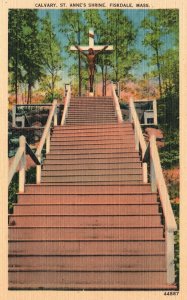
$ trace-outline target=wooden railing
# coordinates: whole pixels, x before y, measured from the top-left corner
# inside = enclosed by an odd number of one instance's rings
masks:
[[[41,181],[41,172],[42,152],[43,148],[45,143],[46,143],[46,154],[49,153],[50,149],[50,131],[53,118],[54,120],[54,125],[57,125],[57,100],[54,100],[44,129],[43,134],[40,140],[40,142],[37,148],[36,153],[34,153],[26,142],[25,136],[21,136],[19,139],[19,147],[17,151],[11,166],[10,166],[8,182],[9,185],[19,165],[19,192],[24,192],[25,180],[26,158],[26,154],[29,154],[32,159],[36,164],[36,182],[38,185]]]
[[[25,178],[26,160],[26,154],[29,154],[31,158],[35,163],[36,165],[40,165],[40,163],[38,159],[35,154],[30,147],[26,142],[26,140],[24,136],[20,136],[19,141],[19,147],[17,151],[13,161],[11,165],[9,170],[8,181],[8,185],[10,184],[13,177],[17,170],[17,169],[19,165],[19,192],[22,193],[24,192],[25,182]]]
[[[119,101],[115,91],[114,83],[112,82],[111,81],[112,94],[114,102],[114,104],[118,120],[118,123],[123,123],[123,118],[119,103]]]
[[[68,88],[67,94],[64,107],[62,118],[61,123],[61,125],[64,125],[67,117],[68,115],[68,109],[70,104],[71,94],[71,85],[69,85]]]
[[[133,100],[131,98],[129,105],[129,113],[130,117],[129,118],[132,123],[133,121],[134,126],[135,140],[135,148],[137,151],[141,150],[142,158],[142,160],[144,156],[147,148],[146,143],[144,138],[139,120],[136,112]],[[145,161],[143,164],[143,182],[146,183],[147,183],[148,179],[147,170],[147,164]]]
[[[146,156],[150,158],[150,180],[153,193],[158,191],[165,220],[165,228],[166,246],[167,268],[167,280],[168,284],[172,284],[175,280],[174,257],[174,233],[177,229],[177,227],[170,200],[167,188],[163,174],[160,161],[158,150],[156,142],[156,138],[153,134],[150,139],[150,144],[148,147],[149,155]]]
[[[177,229],[176,221],[175,220],[170,201],[167,188],[164,177],[162,171],[159,155],[156,143],[156,138],[153,134],[150,139],[150,143],[147,146],[143,135],[138,117],[135,108],[133,100],[131,98],[129,107],[130,109],[130,120],[134,125],[136,150],[141,150],[142,154],[143,168],[143,179],[146,184],[147,180],[147,163],[150,163],[150,179],[152,192],[156,192],[158,191],[161,204],[163,211],[165,222],[166,251],[167,265],[167,283],[172,285],[175,281],[174,258],[174,233]]]
[[[46,123],[45,128],[36,152],[36,155],[40,163],[41,163],[42,159],[42,152],[45,142],[46,144],[46,153],[47,155],[50,151],[50,136],[51,124],[54,117],[54,126],[58,125],[57,124],[57,100],[53,100],[53,103]],[[38,185],[41,181],[41,164],[39,165],[37,165],[36,174],[36,182]]]

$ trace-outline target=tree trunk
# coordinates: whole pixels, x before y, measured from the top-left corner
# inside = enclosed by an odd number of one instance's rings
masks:
[[[104,79],[105,85],[104,96],[106,96],[106,89],[107,75],[107,66],[105,66],[105,72]]]
[[[31,94],[32,96],[31,91],[31,85],[29,82],[28,87],[28,91],[27,104],[31,104],[31,96],[32,98]]]
[[[78,70],[79,86],[79,96],[81,96],[82,92],[82,83],[81,68],[81,54],[79,50],[78,52]],[[80,46],[80,28],[79,19],[78,22],[78,43]]]
[[[18,22],[17,13],[16,15],[16,51],[15,66],[15,87],[16,101],[16,105],[18,101]]]
[[[78,53],[78,66],[79,64],[78,71],[79,85],[79,96],[81,96],[82,92],[82,83],[81,68],[81,56],[79,51]]]
[[[51,91],[52,101],[54,100],[54,91],[55,85],[54,74],[52,73],[51,87]]]
[[[118,80],[118,41],[117,34],[116,35],[115,44],[116,58],[116,83]],[[117,33],[118,26],[118,21],[116,18],[116,31]]]
[[[160,96],[162,99],[162,90],[161,75],[160,68],[159,55],[159,51],[157,47],[156,50],[156,54],[157,66],[158,72],[159,86]]]
[[[104,96],[104,67],[102,64],[101,68],[102,74],[102,96]]]

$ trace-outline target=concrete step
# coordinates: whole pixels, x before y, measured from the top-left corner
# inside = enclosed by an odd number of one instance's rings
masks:
[[[79,112],[87,113],[91,115],[97,114],[100,115],[107,115],[108,112],[112,112],[111,113],[116,115],[116,113],[114,107],[115,106],[107,106],[105,107],[95,106],[92,108],[91,108],[84,106],[70,106],[68,110],[68,117],[70,112],[71,113],[73,114]]]
[[[99,186],[95,185],[85,186],[80,185],[70,186],[61,186],[61,184],[52,185],[50,184],[39,184],[41,185],[33,184],[26,184],[25,187],[25,193],[42,194],[46,194],[74,195],[107,195],[112,195],[133,194],[142,194],[151,193],[151,188],[150,184],[118,184],[114,184],[110,186],[105,185]]]
[[[96,107],[99,108],[99,109],[104,111],[106,107],[107,108],[113,108],[114,110],[114,104],[112,103],[107,103],[95,102],[89,103],[86,101],[84,102],[71,102],[70,104],[70,108],[75,108],[73,107],[85,108],[90,109],[90,111],[94,110]]]
[[[94,101],[98,99],[99,100],[104,101],[108,100],[109,101],[113,101],[113,98],[110,96],[96,96],[92,97],[88,96],[76,96],[78,97],[73,97],[72,96],[71,101],[84,101],[82,100]]]
[[[55,192],[52,194],[32,194],[26,193],[22,194],[18,194],[18,203],[21,204],[108,204],[106,205],[114,204],[118,205],[123,204],[152,204],[156,204],[157,202],[157,194],[148,193],[140,194],[132,194],[110,195],[102,195],[98,194],[94,195],[65,195],[55,194]]]
[[[133,139],[129,139],[125,140],[126,139],[115,141],[117,140],[107,140],[101,141],[103,140],[95,141],[83,141],[85,142],[79,141],[66,141],[55,139],[53,138],[51,141],[51,147],[54,146],[59,146],[68,148],[74,147],[78,148],[82,147],[86,148],[84,147],[100,148],[98,147],[112,148],[125,147],[123,148],[134,147],[135,150],[135,142]]]
[[[60,164],[64,165],[65,163],[68,167],[70,165],[81,164],[85,163],[86,164],[112,164],[110,163],[117,164],[122,163],[129,164],[133,163],[137,164],[139,163],[140,165],[140,161],[138,153],[122,153],[124,154],[118,153],[114,153],[116,154],[108,153],[106,158],[106,154],[87,154],[77,155],[51,154],[47,154],[47,158],[45,159],[44,164]]]
[[[92,144],[99,143],[106,144],[111,142],[112,143],[116,143],[125,142],[127,143],[131,141],[134,142],[134,135],[128,135],[124,136],[118,135],[119,136],[114,135],[106,136],[85,136],[87,137],[81,136],[69,136],[71,137],[65,136],[61,136],[57,134],[53,134],[51,137],[51,143],[56,142],[56,143],[58,142],[66,144],[66,143],[71,144],[88,144],[88,143]]]
[[[52,143],[50,147],[50,152],[53,153],[53,151],[59,150],[66,151],[66,150],[71,151],[76,151],[80,150],[80,152],[84,150],[84,153],[87,149],[88,150],[90,154],[90,150],[92,151],[99,152],[100,150],[104,150],[108,151],[109,148],[110,152],[112,149],[115,153],[116,150],[127,151],[131,152],[132,151],[137,152],[135,149],[135,143],[133,142],[129,142],[131,143],[126,143],[114,144],[116,143],[110,144],[91,144],[69,145],[64,145],[60,143]]]
[[[114,182],[110,181],[93,181],[95,182],[89,181],[77,181],[79,182],[73,181],[66,182],[62,181],[58,182],[48,181],[48,179],[46,179],[42,181],[42,185],[46,186],[47,185],[54,185],[69,186],[99,186],[113,186],[115,184],[119,184],[119,186],[125,184],[125,185],[129,184],[134,185],[140,185],[142,182],[142,180],[131,180],[125,181],[123,180],[119,182],[115,181]]]
[[[108,154],[114,155],[116,154],[120,154],[121,156],[122,157],[124,153],[128,153],[131,158],[132,153],[137,154],[135,155],[139,154],[135,151],[134,147],[124,148],[123,147],[119,148],[118,147],[108,148],[105,147],[100,149],[99,148],[93,149],[94,148],[86,149],[63,149],[65,150],[58,148],[51,148],[50,154],[54,154],[71,155],[77,155],[79,158],[81,154],[82,155],[86,155],[88,156],[92,154],[98,155],[97,156],[98,158],[100,154],[106,154],[104,155],[108,157]]]
[[[74,120],[69,120],[67,119],[65,124],[68,125],[75,125],[79,124],[83,125],[84,123],[84,125],[93,124],[107,124],[107,120],[103,119],[98,120],[94,119],[95,120],[89,120],[81,121],[73,119]],[[114,124],[117,123],[117,119],[113,118],[115,119],[110,119]]]
[[[142,175],[142,170],[141,168],[137,169],[121,169],[123,168],[115,169],[103,169],[105,170],[99,169],[100,168],[94,170],[86,169],[76,169],[76,168],[73,170],[63,170],[61,167],[61,170],[52,170],[48,168],[46,171],[46,169],[42,171],[42,176],[52,176],[50,177],[57,176],[83,176],[95,176],[114,175]]]
[[[82,125],[76,126],[71,126],[71,128],[70,128],[67,126],[63,126],[59,125],[54,127],[54,130],[57,131],[63,131],[82,130],[86,131],[91,130],[110,130],[119,130],[132,129],[132,123],[128,122],[124,122],[120,124],[109,124],[111,123],[101,125],[97,125],[97,124],[86,126]]]
[[[104,289],[108,290],[119,289],[125,290],[126,289],[144,289],[142,290],[151,289],[157,289],[161,288],[165,289],[167,285],[166,282],[166,271],[164,270],[159,271],[157,270],[134,272],[135,271],[113,272],[102,272],[104,271],[96,272],[78,272],[48,271],[23,271],[18,273],[16,269],[15,271],[9,271],[9,280],[10,288],[21,288],[48,289],[68,289],[72,290],[83,289],[93,289],[100,290]]]
[[[101,120],[103,121],[107,121],[111,120],[112,123],[114,119],[116,121],[117,118],[115,114],[111,112],[110,113],[106,113],[101,115],[98,115],[97,113],[90,115],[90,114],[86,112],[82,113],[77,113],[69,112],[66,121],[67,124],[67,121],[88,122],[86,123],[93,122],[97,121],[96,122]]]
[[[120,132],[122,131],[116,132],[108,132],[102,131],[104,132],[99,131],[91,132],[84,132],[80,130],[81,131],[64,132],[57,131],[53,132],[52,138],[68,140],[72,140],[91,139],[89,140],[96,139],[97,137],[98,141],[100,139],[109,139],[115,137],[121,139],[124,137],[124,138],[128,138],[133,140],[134,138],[133,130],[131,129],[127,132]]]
[[[114,240],[108,241],[103,241],[99,240],[93,241],[89,240],[81,241],[80,240],[74,241],[54,240],[54,239],[50,241],[46,240],[36,241],[38,240],[27,240],[23,241],[19,240],[9,240],[9,255],[66,255],[70,256],[79,255],[165,255],[165,238],[160,238],[153,241],[152,240],[148,241],[144,239],[143,240],[133,241],[129,240],[125,241]]]
[[[142,183],[143,181],[143,176],[141,175],[125,175],[119,175],[121,174],[111,175],[86,175],[64,176],[55,176],[49,176],[44,174],[44,176],[42,173],[42,177],[41,182],[44,183],[63,183],[88,184],[88,183],[92,185],[96,183],[100,183],[105,182],[109,184],[110,183],[114,184],[112,183],[125,182],[133,182]]]
[[[75,107],[71,107],[71,105],[68,110],[68,117],[71,114],[86,114],[91,116],[92,115],[97,115],[95,114],[102,116],[102,115],[106,115],[111,114],[116,115],[116,113],[114,107],[110,106],[112,107],[106,107],[100,108],[102,107],[96,107],[95,105],[95,107],[91,109],[88,107],[80,107],[82,106],[78,107],[79,106]]]
[[[160,270],[165,268],[165,256],[161,255],[157,256],[155,255],[147,256],[149,255],[141,256],[79,256],[48,256],[44,255],[40,256],[27,256],[29,255],[14,256],[10,255],[9,258],[9,270],[13,271],[17,269],[18,271],[29,270],[39,270],[44,269],[70,271],[115,271],[138,270],[152,270],[153,268],[156,270]]]
[[[46,215],[52,215],[83,216],[81,217],[88,216],[110,216],[116,215],[121,216],[131,216],[133,219],[133,216],[138,216],[145,215],[143,216],[158,214],[158,204],[154,203],[150,204],[130,204],[132,205],[124,204],[118,204],[120,205],[112,204],[62,204],[21,204],[14,204],[14,214],[17,215]],[[136,223],[133,224],[136,225]]]
[[[86,113],[79,113],[75,114],[73,113],[69,113],[67,119],[66,118],[66,123],[71,121],[72,122],[84,122],[88,123],[104,121],[105,122],[111,121],[111,123],[115,120],[116,122],[117,118],[114,113],[112,113],[104,115],[91,114],[84,112]]]
[[[54,164],[53,160],[52,159],[50,160],[45,160],[43,166],[43,170],[61,170],[65,171],[78,170],[99,170],[97,169],[104,170],[117,170],[124,169],[128,171],[131,170],[134,172],[136,170],[142,169],[141,163],[140,162],[132,163],[134,162],[127,163],[118,161],[117,159],[116,162],[109,161],[105,163],[106,162],[98,163],[100,162],[87,163],[87,161],[82,162],[80,161],[70,161],[66,162],[62,161],[58,163]]]
[[[91,119],[87,119],[85,118],[84,120],[80,119],[76,119],[72,118],[74,119],[67,119],[65,123],[67,125],[76,125],[81,124],[81,125],[85,124],[83,125],[92,124],[106,124],[107,122],[107,121],[104,117],[103,119],[101,118],[99,119],[95,118]],[[113,117],[114,118],[110,118],[111,123],[113,122],[114,124],[117,123],[117,118]]]
[[[32,239],[41,240],[53,240],[51,239],[60,240],[120,240],[140,240],[144,239],[149,240],[156,240],[163,237],[163,226],[151,227],[146,227],[120,228],[122,227],[116,228],[84,228],[80,228],[76,227],[71,228],[57,227],[18,227],[14,226],[9,228],[9,239],[18,240],[34,240]]]
[[[34,210],[34,214],[32,214],[33,210],[31,208],[31,213],[28,209],[27,214],[18,215],[14,213],[14,215],[9,215],[9,226],[26,227],[42,226],[51,227],[55,226],[66,227],[107,227],[134,227],[135,224],[140,227],[144,226],[148,227],[161,225],[161,216],[157,214],[150,215],[148,210],[148,215],[131,216],[123,215],[115,216],[117,215],[112,216],[109,214],[108,216],[104,215],[104,216],[97,215],[93,216],[89,213],[87,217],[86,213],[79,216],[67,216],[56,211],[54,207],[53,207],[52,211],[47,210],[46,214],[48,215],[38,214]],[[55,211],[56,215],[52,215]],[[60,211],[64,212],[61,208]],[[54,206],[58,208],[55,204]],[[74,212],[74,210],[71,211]]]

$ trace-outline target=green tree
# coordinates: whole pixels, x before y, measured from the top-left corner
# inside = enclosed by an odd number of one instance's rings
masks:
[[[39,33],[39,19],[36,10],[25,10],[24,13],[23,39],[23,51],[22,55],[23,63],[23,67],[25,71],[25,81],[27,85],[28,89],[28,103],[31,103],[32,95],[32,89],[35,85],[36,82],[41,78],[42,74],[42,59],[43,55],[41,45]]]
[[[47,13],[46,17],[41,20],[41,24],[42,26],[40,34],[40,41],[43,55],[42,56],[42,60],[44,72],[41,83],[44,90],[47,91],[47,95],[52,99],[54,98],[55,88],[55,86],[56,82],[60,80],[59,72],[62,68],[62,63],[61,46],[59,41],[58,40],[54,31],[54,27],[51,20],[49,13]]]
[[[77,57],[78,61],[78,66],[77,73],[79,84],[79,96],[81,95],[82,83],[82,79],[81,60],[81,54],[78,50],[77,53],[70,53],[70,49],[69,49],[71,45],[79,44],[80,45],[83,40],[81,39],[84,27],[84,22],[82,15],[82,11],[76,10],[62,10],[60,20],[60,30],[68,42],[66,47],[63,48],[73,57]]]
[[[10,83],[13,87],[13,89],[15,93],[16,98],[16,102],[17,104],[18,94],[18,84],[23,81],[22,74],[22,51],[23,43],[22,39],[23,29],[23,17],[24,13],[23,10],[10,10],[9,12],[8,41],[8,48],[9,70],[9,75],[10,73],[9,79]]]
[[[157,71],[154,71],[153,74],[158,77],[160,94],[161,98],[163,94],[163,65],[165,68],[164,59],[164,47],[167,42],[169,44],[171,40],[175,40],[175,45],[179,44],[178,43],[178,10],[150,10],[148,14],[142,22],[141,26],[145,31],[145,36],[143,42],[143,44],[149,48],[152,52],[150,59],[150,64],[157,67]]]
[[[39,21],[38,16],[36,10],[10,10],[9,13],[9,70],[11,74],[12,82],[16,96],[16,101],[17,103],[18,89],[18,83],[23,83],[27,84],[28,92],[28,103],[31,102],[32,92],[32,88],[35,84],[37,80],[41,77],[42,68],[41,63],[42,52],[41,51],[39,35]]]
[[[135,42],[137,33],[137,30],[135,29],[133,24],[124,13],[123,11],[119,10],[109,11],[105,11],[107,26],[106,35],[110,43],[114,45],[114,50],[111,57],[112,61],[111,65],[113,69],[114,74],[113,79],[117,81],[128,76],[131,69],[142,60],[143,57],[140,51],[136,50],[135,46]]]

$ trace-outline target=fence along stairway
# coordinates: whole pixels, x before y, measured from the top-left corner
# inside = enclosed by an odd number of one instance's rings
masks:
[[[106,100],[112,104],[113,110],[116,114],[115,122],[108,124],[106,119],[101,123],[93,120],[87,125],[74,123],[67,115],[71,111],[70,94],[66,101],[65,114],[62,119],[63,126],[55,126],[51,139],[50,151],[47,155],[41,174],[41,184],[31,185],[25,185],[24,193],[19,193],[18,202],[14,207],[14,214],[9,216],[9,289],[114,289],[168,289],[175,288],[173,284],[173,268],[168,277],[166,245],[167,237],[164,237],[164,228],[161,222],[160,204],[157,200],[157,191],[152,192],[150,184],[145,183],[146,179],[142,172],[141,163],[134,138],[134,131],[131,123],[122,121],[119,111],[116,107],[119,103],[110,98]],[[96,99],[84,99],[86,107],[91,105]],[[81,102],[77,101],[77,109],[81,108]],[[84,119],[86,112],[81,111],[81,115]],[[120,148],[115,145],[121,140]],[[124,141],[128,135],[128,144]],[[170,239],[170,247],[172,253],[172,246]],[[98,109],[101,102],[97,102]],[[167,215],[167,208],[163,213]],[[101,104],[101,112],[104,109]],[[100,149],[102,142],[104,147]],[[111,148],[105,148],[108,144]],[[106,145],[105,141],[110,141]]]

